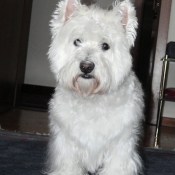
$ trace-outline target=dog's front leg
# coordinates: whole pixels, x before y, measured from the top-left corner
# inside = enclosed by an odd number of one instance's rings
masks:
[[[113,143],[109,148],[107,152],[104,160],[103,167],[100,172],[99,174],[102,175],[138,175],[141,171],[142,169],[140,156],[138,154],[134,144],[135,144],[135,138],[129,137],[131,138],[126,139],[124,136],[118,143]]]
[[[48,163],[49,171],[48,175],[80,175],[84,174],[81,172],[83,171],[81,167],[80,162],[78,159],[78,154],[77,150],[71,140],[67,137],[65,137],[65,133],[59,131],[59,133],[53,136],[51,136],[49,143],[49,161]]]

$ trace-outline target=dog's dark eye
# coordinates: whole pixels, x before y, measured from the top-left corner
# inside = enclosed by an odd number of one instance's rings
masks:
[[[110,49],[110,47],[107,43],[103,43],[102,46],[102,50],[105,51]]]
[[[75,47],[76,46],[80,46],[81,42],[81,40],[80,39],[76,39],[74,42]]]

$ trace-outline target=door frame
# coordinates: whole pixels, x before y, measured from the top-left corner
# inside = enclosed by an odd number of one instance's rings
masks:
[[[154,61],[152,67],[151,92],[149,104],[150,106],[148,114],[146,117],[146,121],[149,123],[154,124],[156,124],[157,118],[158,102],[160,85],[161,77],[162,63],[161,58],[165,55],[167,42],[168,38],[169,26],[170,19],[171,7],[172,0],[160,0],[159,13],[159,19],[157,29],[157,34],[155,42],[155,45],[152,52],[153,52]]]
[[[24,82],[25,69],[27,53],[29,33],[30,27],[30,21],[31,17],[32,5],[33,0],[0,0],[0,22],[1,26],[0,28],[1,34],[0,51],[1,49],[0,56],[0,112],[3,112],[12,108],[16,106],[19,100],[19,96],[21,89],[21,87]]]
[[[20,43],[19,47],[18,56],[18,60],[16,76],[15,91],[14,101],[13,105],[14,107],[18,105],[20,100],[20,94],[22,86],[22,85],[24,82],[25,72],[26,66],[27,54],[29,39],[30,25],[32,9],[33,0],[25,0],[24,4],[23,15],[21,29]]]

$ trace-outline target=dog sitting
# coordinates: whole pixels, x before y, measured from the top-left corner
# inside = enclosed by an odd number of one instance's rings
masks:
[[[53,97],[50,102],[50,111],[49,119],[50,137],[48,155],[48,175],[81,175],[88,174],[88,172],[100,175],[136,175],[142,172],[142,162],[137,151],[137,147],[143,119],[142,110],[143,112],[143,95],[141,86],[132,70],[132,58],[130,52],[131,47],[133,46],[136,35],[137,22],[135,10],[133,6],[129,0],[119,1],[114,2],[112,10],[102,10],[96,5],[87,6],[82,4],[77,0],[62,0],[58,5],[50,24],[51,27],[52,39],[48,54],[51,65],[51,69],[55,76],[57,83]]]

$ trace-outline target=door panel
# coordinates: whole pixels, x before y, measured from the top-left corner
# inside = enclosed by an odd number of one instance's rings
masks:
[[[20,45],[22,38],[22,30],[24,25],[23,21],[25,14],[26,16],[24,9],[26,4],[25,0],[0,0],[0,54],[0,112],[1,112],[14,106],[15,102],[16,87],[18,83],[17,81],[18,69],[20,69],[18,66],[19,60],[19,56],[22,50],[20,50]],[[25,59],[27,58],[22,58]]]

